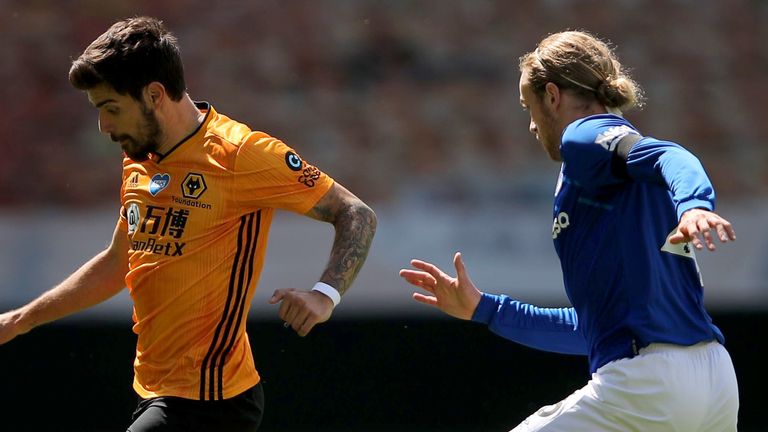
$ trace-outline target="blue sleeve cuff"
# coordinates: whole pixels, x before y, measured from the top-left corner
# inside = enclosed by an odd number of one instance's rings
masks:
[[[500,296],[486,293],[482,293],[481,299],[472,316],[471,321],[482,323],[489,325],[498,309],[498,307]]]
[[[677,217],[679,221],[684,213],[689,210],[695,208],[702,208],[710,211],[714,211],[714,206],[712,202],[707,200],[696,199],[692,199],[687,201],[682,202],[677,205]]]
[[[581,333],[577,331],[578,319],[573,308],[542,308],[512,300],[505,295],[496,295],[483,293],[479,302],[471,318],[474,322],[486,324],[491,331],[509,340],[537,349],[568,354],[586,355],[587,351],[586,341]]]

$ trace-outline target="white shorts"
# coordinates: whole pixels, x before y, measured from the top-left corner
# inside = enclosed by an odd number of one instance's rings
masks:
[[[557,404],[544,407],[516,427],[512,432],[554,431],[643,431],[720,432],[737,430],[738,392],[736,377],[730,356],[723,346],[716,342],[704,342],[690,347],[666,344],[652,344],[640,350],[637,357],[615,360],[599,368],[585,386]]]

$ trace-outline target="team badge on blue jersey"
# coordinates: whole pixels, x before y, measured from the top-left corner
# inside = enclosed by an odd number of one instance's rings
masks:
[[[688,242],[685,243],[671,244],[670,237],[677,232],[677,227],[668,234],[664,244],[660,249],[661,251],[684,257],[693,259],[699,279],[699,282],[702,287],[704,286],[703,279],[694,250]]]
[[[155,174],[152,178],[149,185],[149,190],[152,196],[156,196],[159,192],[166,188],[170,182],[170,176],[167,172],[163,174]]]
[[[660,250],[666,252],[687,258],[691,258],[696,259],[694,251],[688,242],[675,244],[671,243],[669,238],[678,231],[676,227],[672,232],[670,232]]]

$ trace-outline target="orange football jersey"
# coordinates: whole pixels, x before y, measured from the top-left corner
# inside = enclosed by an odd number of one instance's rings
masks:
[[[138,336],[135,363],[134,388],[141,397],[170,396],[202,400],[218,400],[233,397],[260,382],[245,329],[248,311],[263,265],[269,227],[275,208],[304,213],[311,209],[333,184],[333,180],[315,167],[304,162],[294,151],[279,140],[221,115],[206,103],[198,103],[198,108],[207,114],[197,130],[162,157],[155,155],[141,163],[125,158],[123,167],[121,228],[130,239],[129,266],[126,283],[134,303],[134,331]]]

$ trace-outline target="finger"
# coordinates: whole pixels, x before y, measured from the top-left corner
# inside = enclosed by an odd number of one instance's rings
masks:
[[[399,275],[407,280],[422,281],[436,283],[435,278],[430,274],[426,272],[406,269],[401,269]]]
[[[437,298],[433,296],[428,296],[418,293],[413,293],[412,297],[415,301],[432,306],[437,306]]]
[[[270,297],[269,302],[271,304],[275,304],[282,300],[285,296],[286,294],[295,290],[295,289],[291,288],[289,289],[279,289],[275,290],[272,296]]]
[[[735,241],[736,239],[736,235],[735,231],[730,222],[723,220],[723,225],[728,235],[728,237],[731,241]]]
[[[309,334],[309,333],[314,327],[317,324],[317,320],[313,319],[312,318],[308,316],[307,318],[302,324],[299,328],[298,332],[299,336],[304,337]]]
[[[298,317],[302,312],[299,306],[294,304],[290,304],[286,312],[284,320],[290,323],[292,327],[296,330],[301,323]],[[284,302],[285,305],[288,302]]]
[[[735,232],[731,224],[727,221],[721,218],[717,220],[716,227],[719,239],[724,243],[726,242],[735,240]]]
[[[715,246],[712,238],[711,231],[710,222],[706,219],[703,218],[698,220],[697,224],[700,234],[703,238],[706,246],[710,251],[715,250]]]
[[[428,274],[425,272],[416,270],[406,269],[401,269],[398,274],[402,277],[410,276],[414,276]]]
[[[416,287],[424,290],[431,293],[434,293],[434,287],[429,286],[423,282],[419,281],[417,282],[415,281],[410,283]]]
[[[271,304],[275,304],[280,301],[281,301],[284,295],[281,291],[282,290],[275,290],[273,294],[269,299],[268,302]]]
[[[691,222],[686,227],[687,232],[687,236],[692,244],[693,244],[695,248],[700,250],[703,249],[702,243],[698,236],[700,234],[696,224]]]
[[[715,225],[715,229],[717,233],[717,235],[720,241],[724,243],[728,241],[729,237],[727,232],[722,221],[717,221]]]
[[[435,279],[430,275],[426,273],[420,272],[412,272],[408,271],[408,273],[401,271],[401,276],[409,283],[432,293],[437,283]]]
[[[304,310],[299,312],[292,318],[291,323],[292,328],[301,336],[306,335],[306,332],[302,333],[304,327],[310,315],[308,310]]]
[[[292,306],[290,301],[283,301],[280,305],[278,312],[279,317],[284,321],[289,322],[290,324],[289,316],[290,311],[291,313]]]
[[[414,259],[409,263],[414,267],[424,271],[430,274],[437,273],[441,272],[439,268],[435,265],[429,262],[423,261],[418,259]]]
[[[402,270],[398,274],[407,281],[412,283],[422,281],[426,278],[425,277],[426,273],[418,271]]]
[[[434,265],[430,263],[415,259],[411,261],[411,265],[416,268],[424,271],[428,273],[433,276],[436,280],[447,277],[444,272]]]
[[[687,237],[679,228],[674,234],[669,237],[669,241],[671,244],[675,244],[684,243],[688,241]]]
[[[296,332],[299,336],[303,337],[307,336],[314,326],[314,324],[310,325],[304,325]]]

